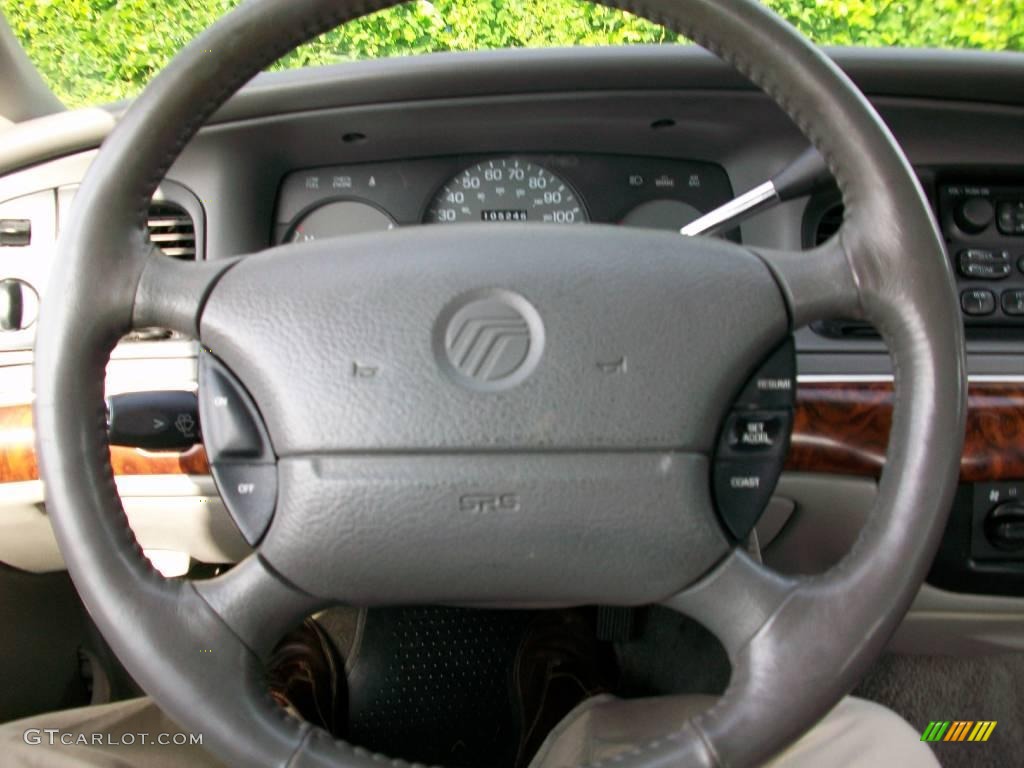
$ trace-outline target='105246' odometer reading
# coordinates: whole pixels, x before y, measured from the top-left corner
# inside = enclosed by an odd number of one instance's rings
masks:
[[[534,222],[564,224],[582,223],[587,221],[586,213],[568,184],[563,180],[544,168],[526,160],[514,158],[504,158],[484,161],[464,170],[443,185],[429,206],[426,216],[427,223],[510,222]]]

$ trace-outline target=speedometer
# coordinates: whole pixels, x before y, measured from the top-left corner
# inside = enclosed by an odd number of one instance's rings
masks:
[[[587,214],[568,183],[546,169],[532,162],[518,158],[501,158],[484,161],[464,170],[444,184],[431,202],[425,218],[427,223],[507,222],[534,222],[568,224],[587,222]]]

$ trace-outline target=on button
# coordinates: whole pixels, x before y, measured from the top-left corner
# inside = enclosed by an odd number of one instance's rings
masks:
[[[213,461],[217,461],[223,457],[258,458],[262,452],[263,448],[258,430],[241,395],[233,384],[217,370],[211,370],[203,383],[203,399],[204,435]]]

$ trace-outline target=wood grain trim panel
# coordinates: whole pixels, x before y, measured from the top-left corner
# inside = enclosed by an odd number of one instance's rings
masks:
[[[785,469],[795,471],[867,476],[878,476],[884,464],[891,424],[893,388],[891,384],[882,382],[834,383],[812,383],[801,382],[798,386],[790,451]]]
[[[893,391],[891,382],[801,382],[798,388],[792,442],[785,469],[794,471],[877,477],[883,468],[891,423]],[[969,404],[965,446],[961,464],[961,480],[965,482],[1024,480],[1024,381],[1019,382],[972,382],[969,387]],[[39,478],[34,446],[31,405],[0,407],[0,483],[31,481]],[[110,452],[115,475],[210,474],[205,450],[200,445],[184,453],[151,453],[115,445]]]
[[[786,468],[795,471],[871,476],[878,476],[884,464],[892,414],[893,387],[890,382],[855,382],[799,383],[792,444]],[[1024,382],[979,382],[969,384],[967,427],[960,476],[965,483],[1024,479]]]
[[[30,405],[0,407],[0,483],[22,482],[40,479],[34,447],[34,432],[32,424],[32,410]],[[201,445],[182,453],[151,453],[120,446],[111,446],[111,461],[115,475],[174,475],[178,474],[201,475],[210,474],[206,454]]]

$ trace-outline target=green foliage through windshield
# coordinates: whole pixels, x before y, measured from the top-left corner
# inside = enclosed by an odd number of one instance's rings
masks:
[[[134,96],[188,41],[239,2],[236,0],[0,0],[0,8],[50,87],[69,107],[103,103]],[[675,34],[628,14],[574,0],[421,0],[375,14],[329,33],[290,54],[273,69],[323,65],[345,60],[442,51],[499,48],[682,42]],[[1018,51],[1024,49],[1024,0],[763,0],[821,45],[936,47]]]

